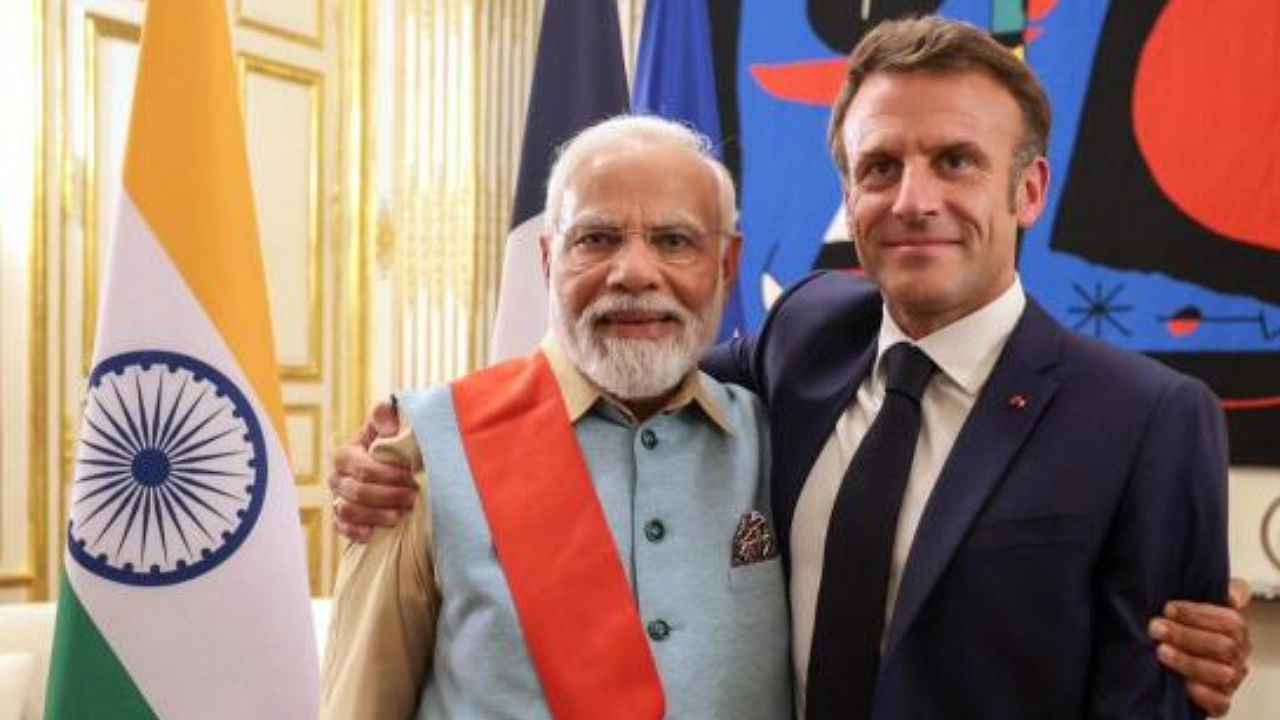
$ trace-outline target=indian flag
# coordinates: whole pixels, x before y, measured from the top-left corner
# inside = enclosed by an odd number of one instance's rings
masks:
[[[117,231],[104,272],[101,311],[70,496],[68,536],[46,706],[46,718],[314,718],[317,710],[318,670],[294,486],[284,443],[284,419],[224,0],[150,0],[147,8],[126,158]]]

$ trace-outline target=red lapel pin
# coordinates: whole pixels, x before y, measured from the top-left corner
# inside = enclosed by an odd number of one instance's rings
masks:
[[[1020,394],[1013,394],[1008,401],[1008,405],[1011,409],[1018,410],[1022,410],[1026,408],[1029,402],[1028,398],[1024,395]]]

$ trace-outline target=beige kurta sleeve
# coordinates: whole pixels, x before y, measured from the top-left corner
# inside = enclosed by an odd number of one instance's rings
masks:
[[[394,438],[377,441],[370,450],[374,458],[387,463],[413,467],[424,490],[422,499],[396,527],[376,529],[367,544],[347,543],[342,549],[334,592],[334,603],[322,674],[321,713],[322,720],[373,720],[409,718],[414,712],[429,669],[440,602],[432,558],[429,507],[420,451],[408,423],[402,419],[402,432]]]

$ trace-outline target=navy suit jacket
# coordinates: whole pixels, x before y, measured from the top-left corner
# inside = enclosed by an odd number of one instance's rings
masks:
[[[889,620],[874,704],[874,717],[886,719],[1199,718],[1187,699],[1181,680],[1158,666],[1145,626],[1173,598],[1223,602],[1228,576],[1226,529],[1226,439],[1221,410],[1206,386],[1149,359],[1067,332],[1031,299],[954,444],[923,514],[901,580],[894,616]],[[847,274],[824,273],[806,278],[777,301],[758,337],[739,339],[712,352],[703,367],[719,379],[752,388],[764,399],[771,420],[773,511],[785,559],[796,502],[813,463],[874,361],[883,302],[874,288]]]

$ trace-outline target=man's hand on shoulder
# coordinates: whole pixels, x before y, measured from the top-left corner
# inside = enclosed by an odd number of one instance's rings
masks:
[[[1248,660],[1251,650],[1248,627],[1241,613],[1250,600],[1251,590],[1247,582],[1233,578],[1229,590],[1230,607],[1180,601],[1166,603],[1164,617],[1152,620],[1149,630],[1151,637],[1158,642],[1157,655],[1162,664],[1185,678],[1188,696],[1212,717],[1220,717],[1230,709],[1232,697],[1248,673]]]
[[[380,403],[373,408],[363,428],[346,444],[335,449],[331,474],[327,481],[331,491],[335,531],[354,542],[365,542],[376,526],[394,526],[408,509],[412,509],[420,490],[410,469],[376,461],[370,455],[369,448],[376,439],[396,436],[399,431],[399,419],[392,403]]]

